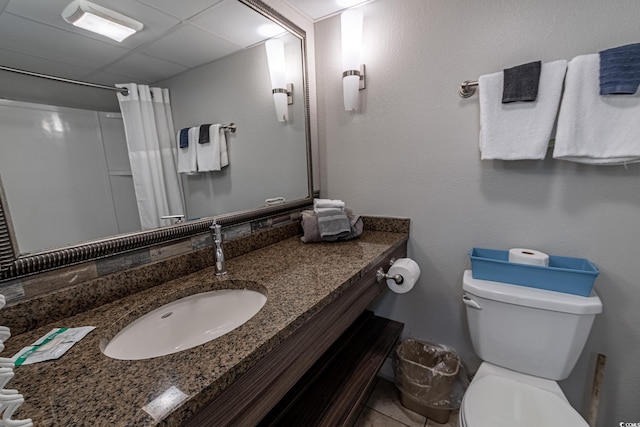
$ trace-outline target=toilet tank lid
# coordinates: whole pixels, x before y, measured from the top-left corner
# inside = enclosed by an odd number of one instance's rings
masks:
[[[574,314],[597,314],[602,312],[602,302],[594,291],[587,297],[576,295],[498,282],[477,279],[473,279],[471,270],[465,270],[463,280],[463,290],[472,295],[496,301],[529,307]]]

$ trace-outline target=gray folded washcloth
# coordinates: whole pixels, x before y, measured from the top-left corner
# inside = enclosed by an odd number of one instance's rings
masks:
[[[323,241],[334,241],[347,236],[351,233],[351,228],[349,219],[344,211],[340,209],[328,209],[321,212],[315,212],[318,220],[318,228],[320,236]]]
[[[502,103],[523,102],[531,102],[537,99],[541,68],[541,61],[537,61],[525,64],[503,70],[504,77],[503,84],[503,88]]]
[[[318,217],[316,212],[312,210],[306,210],[301,212],[301,223],[303,230],[303,235],[300,240],[304,243],[311,243],[329,241],[321,239],[318,223]],[[344,241],[356,238],[362,234],[363,230],[363,222],[360,215],[355,215],[350,208],[345,208],[344,213],[348,217],[350,232],[330,241]],[[320,214],[321,214],[327,211],[321,211]]]
[[[635,43],[605,50],[599,52],[600,62],[600,72],[599,76],[600,84],[600,95],[636,94],[640,85],[640,43]]]

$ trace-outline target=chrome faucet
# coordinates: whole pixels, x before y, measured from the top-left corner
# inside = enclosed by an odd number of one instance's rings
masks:
[[[214,271],[216,276],[221,276],[227,274],[224,257],[222,242],[222,237],[221,226],[214,220],[210,228],[212,234],[214,254]]]

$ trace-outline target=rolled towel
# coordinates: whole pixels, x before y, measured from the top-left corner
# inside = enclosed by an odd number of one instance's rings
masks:
[[[314,199],[314,210],[320,209],[325,208],[330,208],[339,209],[343,210],[345,208],[345,204],[342,200],[332,199]]]
[[[318,228],[321,239],[325,241],[335,241],[351,234],[351,225],[349,219],[343,210],[337,209],[333,209],[315,213],[318,220]]]
[[[322,240],[319,233],[318,226],[318,220],[316,215],[313,210],[306,210],[301,212],[301,216],[302,218],[301,223],[303,230],[303,235],[300,240],[304,243],[308,243],[321,242]]]
[[[516,102],[532,102],[536,100],[538,95],[538,89],[540,80],[541,66],[541,61],[536,61],[531,63],[523,64],[518,66],[503,70],[504,76],[502,100],[502,104]]]
[[[640,43],[636,43],[600,51],[599,54],[600,61],[599,70],[600,95],[636,94],[640,85]]]

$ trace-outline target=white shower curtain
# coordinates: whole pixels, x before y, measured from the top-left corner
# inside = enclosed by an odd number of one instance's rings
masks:
[[[171,224],[172,220],[160,218],[163,216],[184,214],[183,196],[176,167],[175,152],[176,145],[168,89],[150,88],[146,85],[129,83],[116,85],[119,87],[126,87],[129,91],[129,95],[117,94],[123,118],[135,191],[142,229],[149,229]]]

